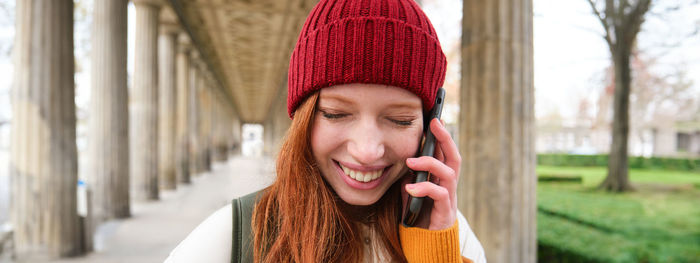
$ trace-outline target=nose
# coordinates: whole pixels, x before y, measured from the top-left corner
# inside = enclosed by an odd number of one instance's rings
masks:
[[[354,129],[350,133],[350,139],[347,146],[349,154],[359,163],[369,165],[374,163],[378,160],[381,159],[385,151],[383,134],[375,121],[362,121],[360,125],[356,125]]]

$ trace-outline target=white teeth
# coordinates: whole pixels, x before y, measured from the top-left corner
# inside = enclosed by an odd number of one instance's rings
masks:
[[[376,179],[380,177],[383,171],[383,169],[370,172],[364,172],[364,173],[359,171],[353,170],[342,165],[340,165],[345,174],[357,181],[364,182],[368,182]]]

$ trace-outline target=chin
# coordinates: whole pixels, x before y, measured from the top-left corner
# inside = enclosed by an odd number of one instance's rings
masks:
[[[346,203],[350,205],[359,206],[367,206],[372,205],[378,201],[381,197],[381,195],[374,197],[376,196],[357,196],[358,194],[351,193],[348,193],[344,194],[339,194],[339,197]]]

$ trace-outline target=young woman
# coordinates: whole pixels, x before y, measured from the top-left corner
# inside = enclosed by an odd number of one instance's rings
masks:
[[[305,23],[290,62],[288,86],[288,110],[292,122],[277,159],[277,179],[271,186],[255,194],[256,202],[252,209],[251,225],[252,255],[255,262],[485,262],[483,249],[457,208],[456,191],[461,158],[454,142],[439,120],[423,120],[433,106],[437,90],[444,82],[446,61],[433,26],[414,0],[321,0],[314,8]],[[214,214],[194,230],[171,254],[167,262],[218,262],[231,261],[232,227],[232,209],[228,205]],[[433,201],[422,214],[416,227],[407,227],[401,224],[408,194],[418,197],[429,197]],[[416,158],[424,132],[424,122],[437,138],[436,156]],[[430,182],[410,184],[412,170],[429,171],[435,179]]]

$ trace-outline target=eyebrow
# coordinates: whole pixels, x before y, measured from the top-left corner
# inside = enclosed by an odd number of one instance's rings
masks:
[[[323,95],[320,97],[324,100],[333,100],[337,101],[341,103],[348,104],[354,104],[354,102],[345,98],[331,94],[329,95]]]
[[[418,108],[422,109],[422,105],[419,103],[402,102],[398,102],[396,103],[392,103],[386,106],[386,108],[399,109],[413,109]],[[356,104],[355,103],[354,101],[344,98],[344,97],[332,94],[322,96],[323,100],[333,100],[343,104],[352,105]]]
[[[393,103],[386,106],[389,108],[407,108],[409,109],[422,108],[420,104],[412,103]]]

